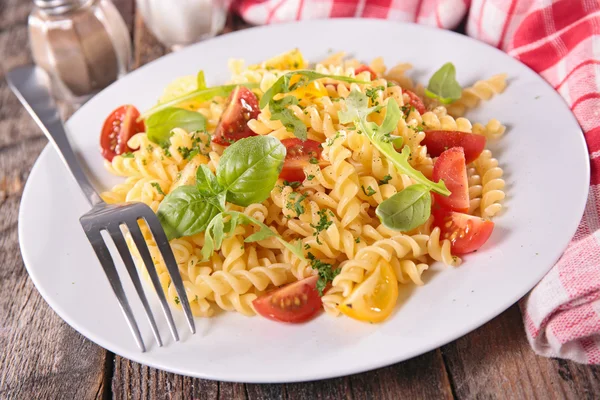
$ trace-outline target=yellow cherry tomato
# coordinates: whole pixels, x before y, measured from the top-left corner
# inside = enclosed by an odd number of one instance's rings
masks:
[[[308,85],[299,87],[291,92],[289,93],[299,99],[299,103],[303,106],[306,106],[312,103],[312,100],[323,97],[328,95],[327,89],[320,82],[316,81],[311,81]],[[290,87],[297,83],[302,79],[307,79],[300,74],[294,75],[290,79]]]
[[[264,67],[268,69],[289,70],[295,70],[302,69],[306,67],[306,63],[301,52],[297,48],[290,51],[279,55],[272,58],[264,62]]]
[[[395,275],[389,263],[383,260],[381,260],[375,269],[363,282],[356,286],[350,295],[340,304],[339,308],[342,313],[352,318],[362,321],[374,323],[383,321],[390,316],[394,309],[398,298],[398,283]]]

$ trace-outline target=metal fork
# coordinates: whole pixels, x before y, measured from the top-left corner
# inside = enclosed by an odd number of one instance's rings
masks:
[[[162,341],[152,312],[121,228],[123,225],[127,228],[146,267],[175,341],[180,339],[154,264],[139,225],[139,221],[145,221],[150,230],[165,263],[185,313],[190,330],[195,334],[195,327],[191,310],[175,258],[163,229],[157,217],[149,206],[140,202],[112,205],[105,203],[95,190],[83,171],[70,145],[58,111],[50,93],[50,83],[48,75],[38,67],[24,66],[9,71],[6,76],[9,86],[55,148],[88,200],[92,209],[80,218],[80,222],[103,268],[138,345],[142,352],[146,350],[139,329],[126,296],[112,257],[101,234],[104,230],[110,235],[123,261],[137,293],[142,303],[158,345],[162,347]]]

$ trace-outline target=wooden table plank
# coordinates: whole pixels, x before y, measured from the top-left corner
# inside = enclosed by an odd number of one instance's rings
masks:
[[[443,354],[448,367],[455,392],[458,398],[502,398],[511,399],[520,398],[591,399],[600,397],[600,366],[586,366],[569,361],[540,357],[535,355],[527,342],[518,307],[515,305],[501,315],[479,329],[443,347]]]
[[[600,368],[535,356],[526,341],[518,308],[513,307],[489,323],[468,335],[439,349],[399,364],[358,375],[308,383],[261,385],[226,383],[184,377],[147,367],[113,355],[88,341],[61,321],[47,306],[28,278],[19,253],[16,230],[18,206],[24,183],[33,163],[46,141],[10,92],[3,79],[0,83],[0,216],[0,266],[0,347],[4,350],[0,355],[0,398],[66,398],[165,399],[330,399],[463,398],[597,398],[600,391]],[[0,64],[1,70],[30,61],[27,43],[26,19],[30,9],[30,0],[3,0],[0,4]],[[114,0],[130,29],[135,48],[134,67],[138,67],[166,53],[167,49],[152,37],[135,11],[134,0]],[[241,29],[248,26],[237,17],[230,17],[226,31]]]
[[[13,66],[31,62],[29,54],[26,22],[30,9],[30,2],[7,0],[0,4],[0,68],[2,76],[0,82],[0,214],[2,218],[0,222],[0,294],[0,349],[0,398],[30,399],[37,398],[96,398],[102,395],[107,385],[105,370],[107,359],[105,350],[88,341],[62,321],[48,306],[38,293],[28,276],[21,259],[17,235],[18,209],[24,183],[37,156],[46,144],[46,140],[8,88],[4,79],[4,71]]]

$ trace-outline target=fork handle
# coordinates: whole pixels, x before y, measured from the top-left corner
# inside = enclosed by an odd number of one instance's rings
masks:
[[[102,202],[102,200],[85,174],[69,142],[59,113],[50,91],[50,80],[47,74],[41,68],[33,66],[23,66],[11,70],[5,75],[9,86],[56,150],[92,206]]]

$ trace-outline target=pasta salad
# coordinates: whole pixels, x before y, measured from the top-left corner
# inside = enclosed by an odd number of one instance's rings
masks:
[[[454,65],[448,62],[433,74],[426,87],[414,83],[406,73],[412,65],[403,63],[387,69],[380,57],[367,65],[339,53],[311,66],[297,49],[255,65],[246,66],[242,60],[231,60],[232,80],[223,86],[207,86],[204,74],[182,77],[169,84],[155,106],[141,114],[132,104],[119,107],[105,120],[100,141],[107,170],[127,179],[101,195],[107,203],[138,201],[148,204],[157,214],[169,238],[194,316],[210,317],[222,311],[235,311],[248,316],[258,314],[273,320],[290,323],[307,321],[324,309],[328,315],[344,315],[364,322],[382,322],[392,314],[403,286],[424,284],[423,276],[434,261],[458,267],[462,255],[476,251],[489,239],[495,225],[490,219],[501,210],[504,191],[503,171],[485,144],[502,136],[506,128],[497,120],[473,124],[462,114],[505,89],[506,75],[497,75],[464,89],[458,84]],[[181,304],[149,229],[140,222],[165,293],[174,307]],[[141,274],[148,278],[147,270],[130,237],[128,243]]]

